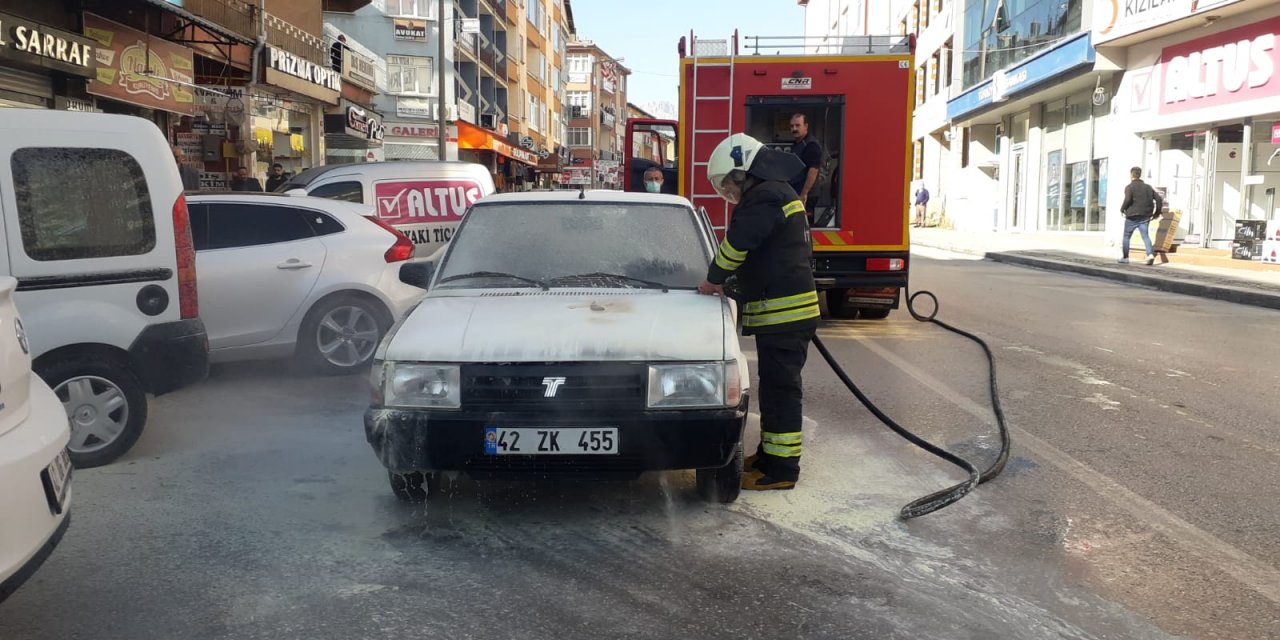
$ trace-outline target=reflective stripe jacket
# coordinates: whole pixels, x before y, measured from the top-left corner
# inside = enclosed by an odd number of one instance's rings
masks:
[[[748,335],[759,333],[800,330],[816,327],[820,314],[812,272],[810,234],[803,204],[790,186],[780,181],[764,181],[748,189],[734,210],[726,235],[709,270],[708,281],[721,285],[731,275],[737,274],[743,307],[743,334]]]

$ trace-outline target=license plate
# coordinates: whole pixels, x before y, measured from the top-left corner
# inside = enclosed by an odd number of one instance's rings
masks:
[[[64,448],[59,454],[41,473],[41,478],[51,510],[56,514],[61,514],[64,509],[72,472],[72,466],[67,452]]]
[[[488,455],[617,455],[619,444],[617,428],[573,428],[551,427],[509,428],[485,427],[484,452]]]

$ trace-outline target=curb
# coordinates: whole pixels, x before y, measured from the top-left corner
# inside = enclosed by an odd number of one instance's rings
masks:
[[[916,242],[919,246],[956,253],[979,256],[991,261],[1053,271],[1072,273],[1156,289],[1162,291],[1253,306],[1280,310],[1280,294],[1244,287],[1197,282],[1179,278],[1171,278],[1072,262],[1000,252],[989,252],[962,247]]]

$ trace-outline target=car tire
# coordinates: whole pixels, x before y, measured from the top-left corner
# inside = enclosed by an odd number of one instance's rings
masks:
[[[887,318],[891,314],[891,309],[887,308],[864,308],[859,310],[859,317],[863,319],[872,320],[882,320]]]
[[[726,504],[734,502],[740,495],[743,472],[744,454],[743,445],[739,442],[730,463],[720,468],[704,469],[696,469],[696,482],[698,493],[705,501]]]
[[[71,432],[68,452],[74,467],[84,469],[109,464],[128,452],[141,436],[148,415],[148,405],[144,385],[121,359],[82,356],[56,360],[36,367],[36,372],[55,392],[68,414]]]
[[[827,307],[831,317],[839,319],[853,319],[857,318],[859,314],[859,310],[855,307],[849,304],[847,298],[848,293],[846,289],[830,289],[825,292],[827,300]]]
[[[418,472],[400,473],[393,471],[388,471],[389,480],[393,494],[403,502],[420,503],[439,494],[441,490],[441,479],[440,474],[433,472]]]
[[[309,369],[324,375],[343,375],[367,372],[379,343],[391,324],[385,311],[376,303],[360,296],[346,294],[326,298],[310,310],[300,326],[297,351],[300,362]]]

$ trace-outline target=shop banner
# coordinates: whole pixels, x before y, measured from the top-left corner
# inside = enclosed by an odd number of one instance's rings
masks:
[[[89,38],[28,21],[6,13],[0,13],[0,60],[4,60],[47,68],[82,77],[93,77],[95,73],[94,43]]]
[[[427,25],[425,20],[404,18],[395,18],[393,21],[393,37],[397,40],[425,41],[427,37]]]
[[[1094,18],[1094,43],[1099,44],[1104,43],[1185,18],[1236,3],[1241,0],[1095,0]]]
[[[1160,86],[1158,112],[1163,115],[1280,96],[1280,18],[1274,18],[1165,48],[1159,62]]]
[[[1057,150],[1047,153],[1046,160],[1047,181],[1046,190],[1046,206],[1048,210],[1056,212],[1061,208],[1062,168],[1062,151]]]
[[[1088,162],[1078,162],[1070,164],[1071,180],[1071,195],[1070,206],[1073,208],[1083,208],[1086,204],[1086,193],[1088,174]]]
[[[97,43],[96,58],[98,66],[95,77],[88,82],[88,93],[145,107],[186,115],[194,114],[194,93],[191,88],[193,80],[193,53],[190,49],[141,32],[90,13],[84,13],[84,34]]]

